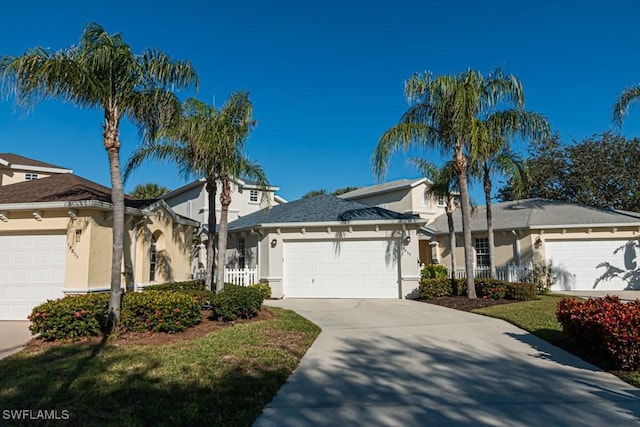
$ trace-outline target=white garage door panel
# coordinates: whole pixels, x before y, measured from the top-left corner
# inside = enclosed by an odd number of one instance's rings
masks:
[[[621,290],[640,285],[631,283],[623,278],[626,272],[633,271],[640,266],[640,259],[636,259],[638,254],[637,241],[623,240],[569,240],[565,241],[545,241],[545,248],[547,261],[551,261],[559,282],[551,289],[556,290]]]
[[[15,236],[0,236],[0,320],[25,320],[33,308],[48,299],[55,299],[63,296],[66,249],[66,235],[61,235]]]
[[[385,240],[353,240],[349,241],[326,241],[284,242],[284,292],[286,297],[310,298],[399,298],[398,284],[399,271],[395,253],[389,255],[387,251],[396,251],[396,244]]]

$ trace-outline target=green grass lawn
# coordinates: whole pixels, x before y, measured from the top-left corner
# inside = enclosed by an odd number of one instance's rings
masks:
[[[505,320],[547,341],[557,344],[561,344],[563,339],[562,332],[562,327],[556,319],[556,303],[565,297],[559,296],[543,295],[534,300],[517,303],[500,305],[473,310],[473,312]]]
[[[70,411],[70,419],[64,424],[88,426],[125,425],[129,426],[144,425],[164,426],[189,425],[250,426],[285,381],[320,332],[316,325],[290,311],[274,308],[267,308],[276,316],[272,319],[258,322],[238,324],[190,341],[158,346],[107,345],[102,348],[97,344],[67,344],[34,352],[24,351],[0,361],[0,411],[19,409]]]
[[[556,319],[556,303],[566,296],[555,296],[540,296],[535,300],[503,305],[499,305],[473,310],[473,312],[504,320],[517,326],[541,338],[565,349],[571,351],[570,347],[562,335],[562,326]],[[640,372],[630,371],[617,371],[613,373],[628,383],[636,387],[640,387]],[[596,361],[590,360],[589,361],[597,364]]]

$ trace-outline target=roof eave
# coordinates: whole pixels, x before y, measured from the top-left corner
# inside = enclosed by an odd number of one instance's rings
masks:
[[[229,232],[236,231],[240,231],[249,229],[268,228],[289,228],[312,227],[326,227],[352,225],[352,226],[365,225],[401,224],[410,224],[423,225],[427,223],[427,220],[416,218],[410,219],[390,219],[368,220],[344,221],[333,221],[311,222],[295,222],[273,223],[260,223],[237,228],[229,229]]]
[[[48,167],[38,166],[34,166],[19,164],[8,164],[9,168],[12,169],[26,170],[38,172],[53,173],[73,173],[73,170],[69,169],[61,168]]]
[[[113,211],[113,204],[95,200],[81,200],[79,201],[67,201],[45,202],[12,203],[0,204],[0,211],[22,211],[35,210],[58,209],[80,208],[101,210],[104,211]],[[149,211],[129,207],[125,207],[125,214],[146,215],[152,213]]]

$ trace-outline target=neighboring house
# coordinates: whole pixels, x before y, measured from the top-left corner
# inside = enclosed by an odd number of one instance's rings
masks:
[[[72,170],[50,164],[10,153],[0,153],[0,187],[21,182],[47,177],[56,174],[72,173]]]
[[[169,192],[163,195],[162,199],[178,214],[197,221],[202,225],[198,234],[205,241],[207,236],[207,226],[209,213],[208,200],[209,195],[206,189],[206,180],[201,178]],[[270,205],[275,206],[286,203],[284,199],[275,194],[279,187],[268,187],[266,197],[255,183],[235,178],[231,179],[231,203],[229,207],[228,222],[231,222]],[[206,258],[206,252],[202,244],[194,257],[192,269],[197,269],[199,264],[204,266]],[[219,182],[216,198],[216,217],[219,222],[220,208],[219,198],[221,187]]]
[[[516,265],[527,266],[551,262],[558,280],[553,290],[607,290],[640,289],[640,259],[638,255],[640,232],[640,214],[628,212],[603,209],[544,199],[528,199],[526,200],[505,202],[492,205],[494,229],[496,266]],[[488,268],[488,243],[486,231],[486,206],[479,206],[473,215],[471,224],[474,249],[474,266],[480,270]],[[449,267],[451,250],[449,242],[447,220],[445,216],[437,219],[426,227],[433,240],[433,260]],[[464,254],[460,211],[455,211],[454,218],[457,237],[456,257],[461,269],[464,264]]]
[[[416,215],[430,223],[445,213],[446,201],[444,197],[435,197],[428,193],[431,181],[426,178],[417,179],[402,179],[362,188],[343,194],[337,197],[387,209],[406,214]],[[429,241],[426,236],[420,235],[420,261],[426,264],[430,262]]]
[[[111,277],[112,235],[112,206],[110,189],[70,173],[60,173],[44,178],[0,187],[0,320],[25,320],[33,307],[49,299],[59,298],[67,294],[109,290]],[[175,214],[164,201],[143,201],[126,197],[123,273],[123,286],[133,290],[144,284],[174,280],[185,280],[191,277],[190,261],[192,248],[192,236],[199,223]]]
[[[418,231],[426,221],[414,216],[327,195],[321,195],[267,208],[243,217],[229,224],[229,250],[238,254],[230,267],[238,267],[243,264],[249,268],[258,267],[258,281],[270,284],[273,297],[332,298],[407,298],[416,296],[420,274],[418,258]]]

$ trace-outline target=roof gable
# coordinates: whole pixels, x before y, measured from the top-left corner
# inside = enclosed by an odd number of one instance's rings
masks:
[[[344,199],[356,199],[389,192],[407,189],[407,191],[423,183],[430,182],[425,178],[420,178],[416,179],[403,179],[361,188],[337,196]]]
[[[6,166],[10,168],[16,168],[13,166],[18,166],[21,168],[23,167],[41,169],[50,169],[59,170],[59,172],[71,173],[72,171],[66,168],[58,166],[22,156],[11,153],[0,153],[0,164]]]
[[[292,202],[263,209],[229,223],[229,230],[248,228],[269,224],[292,223],[344,222],[353,221],[373,221],[400,220],[415,221],[420,219],[414,216],[400,213],[350,200],[345,200],[331,195],[321,195],[313,197],[300,199]]]

